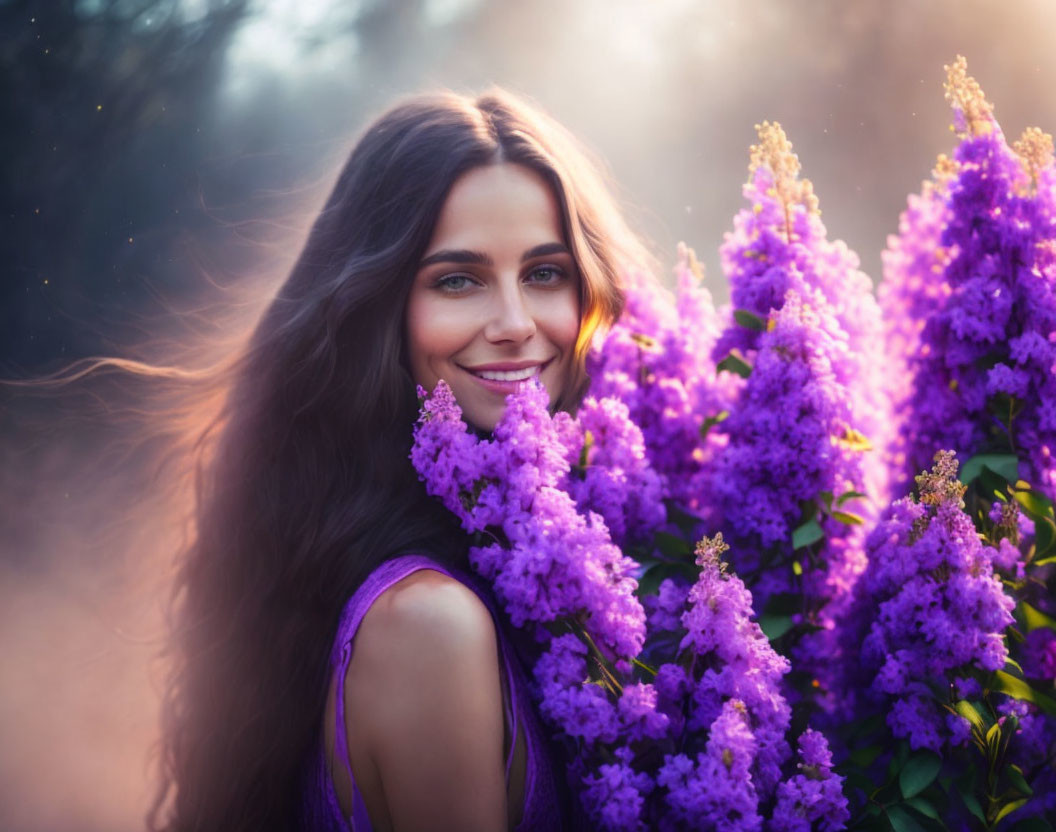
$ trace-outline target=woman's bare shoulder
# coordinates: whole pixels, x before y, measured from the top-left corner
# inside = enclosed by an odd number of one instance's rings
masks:
[[[453,578],[433,570],[419,570],[390,587],[371,606],[360,625],[346,679],[345,699],[348,724],[362,727],[358,734],[384,785],[385,801],[394,827],[413,829],[496,829],[505,825],[506,801],[503,771],[504,722],[496,629],[489,610],[472,589]]]
[[[490,611],[473,590],[456,579],[438,571],[426,569],[412,573],[384,591],[366,613],[356,633],[354,651],[346,676],[346,700],[351,708],[370,710],[372,723],[389,738],[397,723],[408,720],[408,712],[433,715],[450,704],[446,697],[467,697],[479,702],[493,692],[501,698],[497,637]]]
[[[455,578],[433,569],[419,569],[387,588],[366,612],[356,635],[356,655],[379,647],[392,657],[392,652],[414,658],[447,648],[460,650],[494,648],[496,641],[493,621],[487,607],[473,590]]]

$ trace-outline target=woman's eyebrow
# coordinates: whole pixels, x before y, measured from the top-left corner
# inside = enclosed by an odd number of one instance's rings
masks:
[[[523,254],[521,260],[524,262],[532,258],[556,254],[570,254],[569,250],[563,243],[557,242],[542,244],[534,247]]]
[[[436,252],[423,259],[419,265],[419,269],[438,263],[450,263],[462,265],[475,265],[492,266],[494,261],[486,254],[469,250],[459,250],[445,249]]]
[[[419,265],[419,269],[425,268],[436,263],[447,263],[461,265],[480,265],[489,267],[494,265],[492,258],[485,253],[463,249],[458,250],[450,249],[443,249],[424,258]],[[536,246],[523,253],[521,258],[522,262],[538,257],[556,254],[570,254],[569,249],[561,242],[552,242]]]

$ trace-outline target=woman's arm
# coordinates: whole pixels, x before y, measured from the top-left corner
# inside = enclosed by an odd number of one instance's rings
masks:
[[[345,679],[346,726],[357,725],[357,736],[377,768],[385,803],[395,832],[422,830],[499,831],[507,828],[507,812],[503,757],[504,723],[498,651],[494,624],[489,611],[473,591],[456,580],[433,570],[418,570],[381,595],[365,615],[355,639],[355,650]]]

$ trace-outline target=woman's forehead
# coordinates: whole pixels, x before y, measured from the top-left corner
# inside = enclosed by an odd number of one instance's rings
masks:
[[[457,179],[448,193],[426,252],[426,257],[441,249],[479,250],[483,247],[500,249],[522,246],[526,250],[546,242],[565,242],[559,204],[551,186],[543,176],[527,166],[511,163],[499,163],[472,169]]]

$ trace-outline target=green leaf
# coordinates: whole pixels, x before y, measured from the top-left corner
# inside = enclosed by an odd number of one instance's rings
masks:
[[[981,822],[986,826],[987,822],[980,804],[972,789],[971,784],[962,781],[957,784],[958,792],[967,809]]]
[[[1005,667],[1006,673],[1008,670],[1008,668],[1012,668],[1018,672],[1020,676],[1026,676],[1020,664],[1016,661],[1010,657],[1006,657]]]
[[[941,822],[938,812],[930,802],[920,797],[913,797],[906,800],[905,803],[928,818]]]
[[[1010,454],[981,454],[968,459],[960,469],[959,480],[967,486],[980,475],[984,466],[1000,476],[1010,483],[1015,482],[1018,478],[1018,457]]]
[[[987,731],[985,735],[985,740],[987,744],[991,744],[996,737],[997,741],[1000,742],[1000,726],[998,723],[994,723]]]
[[[1036,690],[1026,682],[1002,671],[995,671],[993,689],[1020,700],[1030,702],[1034,704],[1051,716],[1056,716],[1056,701]]]
[[[1048,553],[1056,544],[1056,525],[1050,518],[1035,518],[1035,557],[1039,557]],[[1033,562],[1036,567],[1045,563],[1052,562],[1054,558],[1045,558],[1047,559]]]
[[[754,331],[765,331],[766,321],[753,313],[743,309],[735,309],[733,312],[734,321],[741,326]]]
[[[730,410],[723,410],[718,413],[708,417],[703,422],[700,429],[700,434],[701,438],[706,437],[711,428],[727,419],[730,414]]]
[[[797,550],[813,544],[826,537],[824,531],[816,519],[811,519],[797,527],[793,532],[793,548]]]
[[[578,463],[578,467],[583,468],[587,468],[589,459],[590,452],[594,445],[594,438],[593,433],[589,430],[584,431],[584,442],[579,455]]]
[[[803,605],[803,596],[797,593],[776,593],[767,600],[765,608],[763,612],[768,615],[793,615],[802,611]]]
[[[662,562],[647,568],[638,581],[638,587],[636,593],[639,598],[656,594],[663,580],[678,575],[683,574],[682,569],[687,564],[678,564]]]
[[[822,501],[825,505],[826,509],[831,510],[834,497],[833,493],[829,491],[821,491],[818,496]]]
[[[861,525],[864,523],[864,519],[858,515],[853,513],[840,511],[833,511],[831,515],[836,521],[849,525]]]
[[[759,625],[763,632],[771,642],[775,641],[791,629],[793,625],[793,620],[791,616],[783,615],[761,615],[758,619]]]
[[[886,808],[887,815],[893,829],[897,832],[925,832],[924,828],[904,809],[898,805],[894,805]]]
[[[849,755],[849,759],[852,764],[859,768],[868,768],[877,758],[883,751],[883,746],[879,745],[871,745],[853,750]]]
[[[1036,491],[1030,490],[1018,490],[1013,493],[1014,498],[1033,519],[1041,519],[1052,516],[1053,506],[1053,502]]]
[[[715,366],[718,372],[725,371],[733,372],[743,378],[747,378],[751,375],[752,368],[736,350],[734,350]]]
[[[701,522],[700,518],[690,513],[670,500],[665,500],[664,503],[668,520],[674,523],[681,532],[687,537],[692,537],[697,527]]]
[[[853,491],[848,491],[840,495],[836,500],[836,505],[841,506],[845,503],[853,499],[868,498],[866,493],[851,490]]]
[[[1015,832],[1054,832],[1053,827],[1043,818],[1035,816],[1018,822],[1015,827]]]
[[[982,716],[971,703],[966,700],[959,700],[953,707],[957,714],[968,720],[971,724],[980,734],[984,733],[986,728],[984,720]]]
[[[934,781],[942,767],[942,758],[931,752],[918,752],[909,758],[899,774],[899,784],[901,792],[904,798],[909,798],[918,794]]]
[[[1033,566],[1041,566],[1048,565],[1052,563],[1056,563],[1056,555],[1048,557],[1035,561],[1031,562]]]
[[[1007,494],[1009,483],[1005,478],[995,472],[987,466],[984,466],[976,480],[976,486],[979,492],[982,496],[1007,500]]]
[[[684,539],[664,531],[659,531],[654,534],[653,540],[655,545],[663,555],[670,558],[683,559],[693,554],[693,547]]]
[[[1005,817],[1018,809],[1028,802],[1028,798],[1022,798],[1008,803],[1003,806],[996,816],[994,822],[994,826]]]
[[[651,675],[651,676],[656,677],[658,670],[636,658],[632,658],[632,664],[633,664]]]
[[[1015,765],[1009,765],[1006,771],[1009,780],[1013,786],[1022,794],[1028,797],[1033,795],[1033,789],[1027,782],[1020,768]]]
[[[793,572],[797,577],[802,576],[803,572],[803,568],[802,563],[798,560],[794,560],[792,563],[792,568]]]

